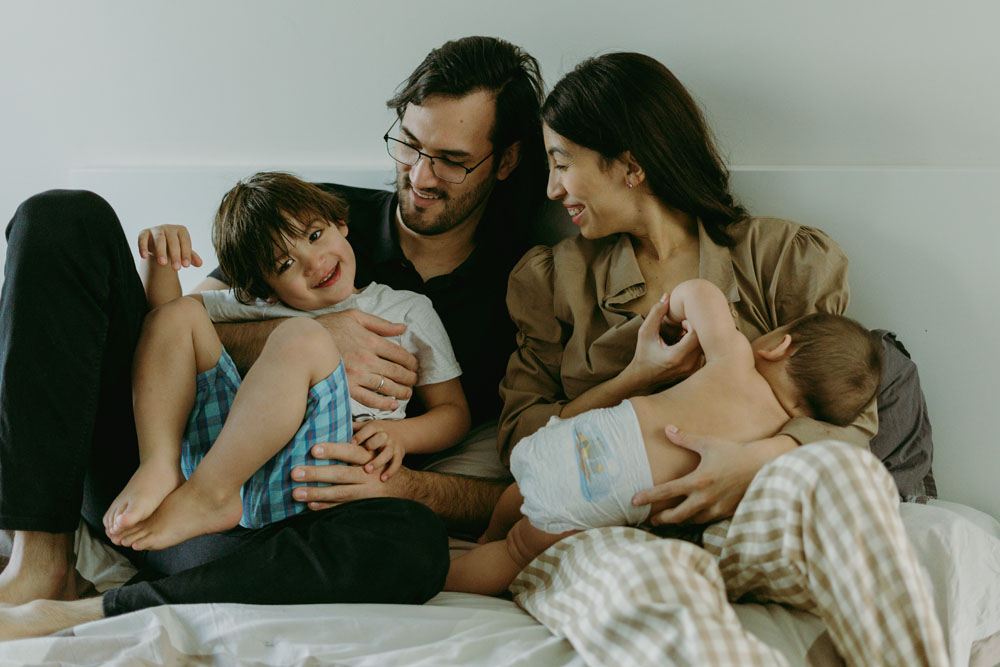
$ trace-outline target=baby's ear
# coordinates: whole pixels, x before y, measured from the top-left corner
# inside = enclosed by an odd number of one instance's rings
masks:
[[[782,337],[777,343],[772,345],[767,348],[762,348],[757,350],[757,355],[768,361],[777,362],[789,357],[791,353],[791,349],[792,339],[791,335],[786,333]]]
[[[265,301],[270,304],[273,304],[278,302],[279,301],[278,297],[274,294],[272,292],[272,294],[267,297],[266,297]]]

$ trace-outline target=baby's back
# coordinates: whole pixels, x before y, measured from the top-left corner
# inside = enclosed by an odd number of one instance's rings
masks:
[[[709,435],[743,443],[773,436],[789,418],[766,381],[751,365],[720,362],[708,364],[681,383],[656,394],[630,399],[637,414],[655,485],[681,476],[694,469],[699,459],[697,454],[668,442],[664,431],[668,424],[690,433]]]

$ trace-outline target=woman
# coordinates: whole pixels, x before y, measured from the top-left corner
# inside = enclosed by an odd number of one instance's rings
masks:
[[[555,86],[543,106],[544,135],[550,166],[548,197],[562,201],[581,234],[552,248],[535,248],[522,259],[509,279],[508,306],[520,333],[501,391],[505,404],[500,423],[500,447],[506,457],[515,444],[556,416],[564,418],[655,390],[690,374],[700,363],[696,331],[665,332],[675,343],[662,341],[659,322],[642,319],[659,298],[684,280],[700,277],[717,284],[728,297],[737,326],[750,340],[812,311],[842,313],[848,304],[847,261],[839,247],[821,231],[781,220],[750,217],[728,192],[728,176],[696,104],[677,79],[661,63],[641,54],[616,53],[585,61]],[[945,651],[926,585],[921,578],[895,509],[895,490],[886,472],[865,448],[874,426],[874,405],[853,425],[842,430],[803,417],[791,421],[775,437],[745,445],[703,441],[667,432],[670,438],[701,453],[701,464],[692,474],[636,495],[636,504],[686,496],[682,503],[653,517],[653,523],[708,522],[736,514],[732,521],[714,525],[705,538],[707,550],[724,565],[721,578],[708,576],[697,568],[676,572],[695,546],[676,541],[672,572],[677,603],[707,596],[735,599],[748,594],[814,611],[825,619],[840,653],[856,663],[936,664]],[[674,629],[687,643],[723,643],[737,655],[751,642],[737,627],[721,633],[711,613],[694,624],[678,622]],[[547,616],[537,580],[523,576],[514,586],[520,601],[544,620],[558,624],[558,614]],[[893,555],[889,563],[900,583],[888,592],[866,571],[879,553]],[[887,634],[884,623],[863,622],[873,611],[904,624],[912,642]],[[797,445],[831,438],[860,445],[826,444],[797,450]],[[851,507],[828,507],[818,498],[849,498]],[[812,550],[828,540],[839,541],[836,551]],[[811,538],[790,551],[788,544],[804,532]],[[855,599],[841,591],[861,587],[867,595]],[[886,538],[860,540],[872,534]]]

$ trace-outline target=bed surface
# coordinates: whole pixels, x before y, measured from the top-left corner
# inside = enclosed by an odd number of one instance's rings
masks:
[[[178,605],[159,607],[83,625],[54,636],[0,644],[0,665],[45,664],[100,665],[152,664],[275,665],[327,664],[350,665],[517,665],[554,667],[585,665],[566,640],[558,638],[509,600],[459,593],[441,593],[425,605],[341,604],[270,606],[230,604]],[[993,666],[1000,660],[1000,583],[1000,522],[972,508],[942,500],[926,505],[903,503],[900,512],[922,563],[929,573],[955,665]],[[818,667],[841,665],[818,617],[773,604],[741,603],[735,606],[740,622],[762,640],[783,652],[792,665]],[[82,529],[77,533],[78,569],[101,590],[118,585],[134,573],[127,561]],[[453,555],[472,545],[453,541]],[[968,657],[978,650],[971,664]]]

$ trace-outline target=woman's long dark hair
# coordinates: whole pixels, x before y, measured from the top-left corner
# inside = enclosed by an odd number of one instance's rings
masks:
[[[626,52],[609,54],[585,60],[555,85],[542,106],[542,119],[554,132],[579,145],[595,151],[610,162],[628,150],[645,172],[646,179],[655,196],[668,206],[699,218],[713,241],[728,246],[734,244],[725,228],[749,214],[729,193],[729,174],[717,151],[699,107],[677,78],[661,63],[646,55]]]

